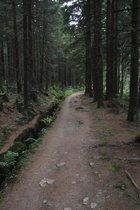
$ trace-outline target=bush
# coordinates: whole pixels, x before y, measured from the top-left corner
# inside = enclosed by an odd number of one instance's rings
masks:
[[[49,95],[50,97],[54,97],[61,100],[65,98],[65,95],[63,91],[61,90],[59,86],[54,86],[56,87],[50,87],[49,90]]]
[[[9,150],[4,154],[4,161],[2,162],[0,162],[0,166],[3,167],[10,167],[15,165],[16,161],[16,158],[20,155],[17,153],[13,152]]]

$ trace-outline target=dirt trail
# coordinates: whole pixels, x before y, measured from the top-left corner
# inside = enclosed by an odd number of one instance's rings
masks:
[[[97,140],[95,139],[93,133],[91,136],[91,130],[94,131],[94,127],[92,119],[92,114],[88,106],[83,101],[83,93],[81,92],[68,97],[65,102],[51,130],[45,135],[43,143],[40,146],[36,154],[33,154],[27,166],[22,170],[21,175],[16,183],[9,187],[9,189],[3,201],[0,205],[0,210],[44,210],[48,209],[57,210],[84,210],[95,209],[106,210],[104,209],[113,210],[133,209],[131,205],[127,205],[128,201],[123,200],[120,192],[118,196],[116,196],[116,189],[110,192],[111,187],[109,180],[109,175],[106,169],[104,162],[99,162],[100,157],[97,151],[93,152],[91,149],[93,145]]]

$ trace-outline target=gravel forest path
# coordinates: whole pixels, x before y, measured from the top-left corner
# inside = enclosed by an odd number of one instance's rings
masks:
[[[57,210],[85,210],[94,209],[101,210],[110,209],[108,210],[130,209],[132,206],[125,206],[124,200],[120,198],[119,196],[115,203],[115,190],[110,194],[109,190],[110,186],[109,187],[108,173],[104,167],[104,162],[99,161],[100,157],[97,151],[93,154],[92,147],[96,140],[94,136],[94,128],[91,111],[83,99],[83,91],[72,95],[66,99],[58,116],[51,129],[45,134],[43,142],[38,149],[36,153],[31,156],[29,162],[22,170],[17,182],[10,186],[0,206],[0,210],[44,210],[48,209]],[[116,202],[118,202],[116,208]]]

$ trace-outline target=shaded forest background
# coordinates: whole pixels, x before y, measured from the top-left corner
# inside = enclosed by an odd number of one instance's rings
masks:
[[[38,92],[46,92],[52,87],[58,86],[63,90],[69,87],[81,87],[85,86],[85,94],[91,97],[94,97],[94,101],[98,101],[98,108],[104,107],[104,100],[112,100],[118,97],[122,97],[127,94],[129,95],[129,107],[127,120],[132,121],[138,121],[138,112],[140,108],[139,59],[139,16],[140,4],[139,0],[128,0],[124,2],[120,0],[115,1],[109,0],[77,0],[73,1],[57,0],[1,0],[0,5],[0,21],[1,25],[0,32],[0,84],[1,96],[4,93],[16,92],[18,97],[23,96],[25,109],[27,109],[30,100],[36,100],[36,96]]]

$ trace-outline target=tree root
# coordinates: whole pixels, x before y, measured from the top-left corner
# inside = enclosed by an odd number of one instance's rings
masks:
[[[137,192],[139,199],[140,197],[140,192],[138,187],[136,183],[130,174],[126,169],[125,172],[127,176],[131,181]]]

